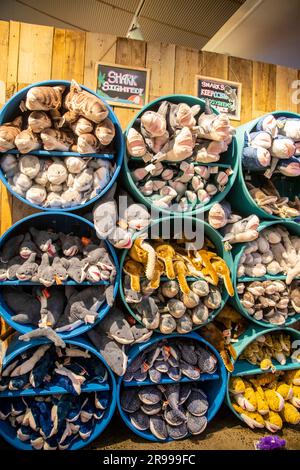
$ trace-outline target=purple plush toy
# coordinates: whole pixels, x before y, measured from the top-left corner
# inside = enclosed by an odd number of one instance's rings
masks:
[[[261,438],[257,441],[256,441],[254,445],[256,450],[276,450],[285,448],[286,442],[285,440],[276,435],[272,435],[270,436],[266,436]]]

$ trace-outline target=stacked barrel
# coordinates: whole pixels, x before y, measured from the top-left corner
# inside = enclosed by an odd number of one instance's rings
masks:
[[[34,188],[43,190],[42,181],[49,167],[55,162],[66,172],[65,159],[74,157],[73,164],[82,162],[81,168],[70,176],[79,178],[85,170],[92,175],[92,169],[86,170],[88,163],[94,161],[94,168],[109,168],[110,177],[106,171],[103,181],[99,178],[94,186],[94,194],[85,198],[68,198],[63,204],[58,193],[67,181],[48,182],[47,191],[57,195],[56,199],[47,199],[40,203],[29,197],[28,192],[21,190],[17,182],[20,172],[13,175],[9,173],[13,165],[18,165],[22,158],[17,148],[11,148],[1,156],[1,161],[11,165],[1,165],[0,178],[11,193],[25,204],[43,211],[18,221],[3,234],[0,240],[0,251],[3,257],[10,244],[16,265],[23,263],[18,250],[18,241],[40,233],[48,234],[55,245],[53,256],[48,249],[49,258],[63,257],[61,239],[70,235],[76,237],[81,250],[90,245],[96,249],[101,246],[109,258],[114,272],[113,276],[98,279],[67,276],[64,268],[62,278],[56,271],[55,282],[44,275],[42,284],[39,276],[2,276],[0,284],[0,315],[16,332],[8,347],[2,364],[1,389],[1,418],[0,435],[12,445],[22,450],[43,449],[80,449],[94,440],[106,427],[114,414],[116,403],[116,387],[114,375],[99,352],[82,335],[109,314],[110,307],[117,294],[119,285],[119,270],[118,259],[112,245],[106,241],[100,242],[90,221],[73,213],[79,210],[84,211],[102,198],[114,183],[119,173],[123,157],[123,137],[119,123],[111,108],[100,100],[101,105],[114,133],[113,143],[106,148],[98,143],[97,149],[86,152],[75,148],[47,150],[41,146],[40,138],[33,134],[37,142],[36,149],[26,152],[26,157],[39,165],[41,179],[32,182]],[[62,301],[66,310],[70,295],[86,291],[92,298],[93,292],[92,288],[99,299],[95,307],[92,320],[67,321],[63,322],[61,329],[47,316],[38,323],[33,314],[24,320],[24,302],[30,298],[33,310],[37,299],[44,298],[46,302],[53,297],[54,310]],[[20,105],[33,90],[61,89],[70,92],[71,83],[66,81],[51,81],[33,84],[14,95],[0,111],[0,124],[12,122],[20,115]],[[55,108],[61,118],[56,104],[48,115],[37,107],[31,118],[44,119],[55,124]],[[70,143],[68,133],[56,126],[49,132]],[[55,335],[54,345],[48,336],[40,336],[39,331],[53,328]],[[33,362],[34,368],[16,370],[16,365],[27,360]],[[100,297],[110,284],[112,289],[110,302],[104,298],[100,301]],[[47,250],[42,241],[34,261],[38,261]],[[76,88],[99,100],[93,91],[76,84]],[[68,252],[70,264],[74,263],[80,250]],[[18,340],[20,334],[29,335],[28,342]],[[29,413],[34,417],[30,428],[26,417]],[[43,377],[48,374],[49,381],[39,380],[39,369]],[[12,266],[11,259],[5,259],[8,267]],[[55,410],[56,416],[55,424],[51,415]],[[96,125],[85,119],[92,129]],[[34,363],[34,356],[39,356],[39,361]],[[5,264],[1,263],[4,274]],[[73,378],[68,380],[64,374]]]

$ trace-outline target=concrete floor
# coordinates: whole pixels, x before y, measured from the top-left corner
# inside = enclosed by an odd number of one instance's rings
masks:
[[[228,408],[224,405],[217,415],[202,435],[189,438],[184,440],[165,443],[152,443],[142,439],[136,435],[120,422],[121,420],[117,415],[106,430],[89,448],[101,450],[153,450],[157,449],[162,450],[244,450],[254,450],[254,442],[261,437],[270,433],[262,431],[253,431],[245,425],[244,425],[232,414]],[[287,448],[291,450],[300,450],[300,426],[297,427],[284,429],[280,436],[287,440]]]
[[[217,415],[202,435],[189,438],[184,440],[165,443],[152,443],[142,439],[127,428],[118,415],[115,416],[107,428],[100,437],[91,444],[88,448],[92,450],[107,450],[111,451],[116,450],[190,450],[254,450],[254,442],[264,435],[271,434],[266,431],[254,431],[241,423],[224,405]],[[292,450],[300,450],[300,426],[296,427],[286,427],[280,435],[287,441],[287,449]],[[0,450],[13,450],[6,442],[0,439]]]

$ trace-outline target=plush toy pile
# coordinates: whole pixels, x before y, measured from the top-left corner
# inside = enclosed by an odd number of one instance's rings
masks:
[[[133,427],[140,431],[144,431],[150,433],[157,439],[162,441],[168,438],[173,440],[182,439],[189,435],[197,435],[202,433],[205,429],[207,425],[207,418],[206,416],[209,406],[208,398],[204,391],[200,388],[198,384],[185,383],[183,384],[167,384],[163,385],[124,389],[121,398],[121,405]]]
[[[93,324],[97,318],[101,307],[106,303],[111,306],[114,300],[113,293],[113,286],[94,286],[77,288],[74,286],[53,286],[48,288],[44,288],[40,286],[17,287],[3,286],[1,292],[4,301],[12,314],[12,320],[21,324],[27,324],[35,327],[39,327],[43,336],[47,336],[47,332],[53,328],[58,332],[70,331],[82,324]],[[28,334],[34,334],[34,331]]]
[[[249,315],[253,316],[256,320],[270,323],[273,325],[284,325],[288,318],[291,317],[300,312],[300,281],[294,281],[289,287],[284,280],[267,280],[265,281],[254,281],[250,283],[239,283],[237,286],[237,291],[240,297],[240,302]]]
[[[257,239],[259,234],[257,230],[260,222],[259,218],[255,215],[251,215],[245,218],[237,214],[233,214],[230,203],[224,200],[220,203],[217,203],[212,206],[208,213],[208,223],[214,228],[220,230],[223,242],[225,242],[225,249],[231,249],[231,244],[242,243],[248,242]]]
[[[229,387],[233,407],[240,416],[242,420],[252,428],[265,428],[272,432],[278,432],[283,428],[284,424],[297,425],[300,423],[300,413],[298,410],[300,407],[300,369],[283,372],[269,373],[261,375],[249,376],[245,379],[241,377],[231,378]]]
[[[226,368],[230,373],[234,371],[234,362],[237,358],[237,354],[235,349],[234,344],[241,335],[243,333],[247,330],[249,323],[241,314],[234,309],[230,305],[226,304],[222,310],[218,314],[213,321],[207,324],[201,328],[201,336],[205,339],[217,349]]]
[[[251,174],[260,173],[262,174],[252,181],[247,180],[247,185],[251,195],[262,209],[269,213],[285,218],[300,216],[300,206],[298,196],[293,202],[287,197],[281,197],[273,184],[268,180],[274,175],[276,180],[278,175],[282,175],[286,177],[300,177],[300,119],[282,116],[277,119],[274,115],[269,115],[258,121],[255,129],[249,134],[245,134],[245,146],[243,150],[242,161],[244,170]]]
[[[289,285],[294,279],[300,275],[300,237],[290,234],[286,227],[278,225],[274,225],[261,231],[257,240],[247,244],[245,249],[240,259],[237,273],[239,277],[243,276],[256,277],[260,277],[267,274],[271,275],[286,274],[286,284]]]
[[[132,246],[134,234],[144,229],[151,223],[150,215],[146,207],[141,204],[136,204],[128,194],[122,190],[115,197],[116,188],[116,184],[94,205],[93,212],[90,218],[94,225],[97,235],[101,239],[108,239],[113,246],[120,249],[128,249]]]
[[[44,86],[32,87],[27,93],[25,99],[20,105],[21,115],[17,117],[11,122],[6,123],[0,126],[0,152],[8,152],[16,147],[20,153],[24,154],[41,149],[52,151],[71,151],[83,154],[108,153],[112,151],[113,147],[112,143],[115,136],[115,128],[113,122],[108,118],[109,110],[100,98],[89,92],[84,90],[73,80],[70,87],[60,86]]]
[[[202,374],[213,374],[217,368],[217,360],[213,353],[208,349],[206,349],[198,343],[191,340],[183,340],[176,338],[173,340],[165,341],[161,341],[149,347],[140,354],[128,365],[126,373],[124,377],[125,382],[137,381],[142,382],[149,379],[152,383],[158,383],[165,378],[169,378],[175,382],[179,381],[183,377],[187,377],[191,380],[198,380]]]
[[[200,434],[206,428],[207,422],[206,414],[210,405],[208,397],[197,382],[202,374],[213,374],[217,369],[217,359],[211,351],[193,340],[183,340],[176,338],[168,341],[164,340],[150,346],[139,354],[129,364],[123,380],[127,383],[134,381],[141,382],[138,388],[132,386],[124,388],[121,395],[121,406],[133,426],[140,431],[149,431],[159,440],[184,438],[189,434]],[[165,378],[170,378],[174,383],[155,385]],[[191,382],[187,383],[176,383],[183,377],[188,377]],[[145,380],[149,380],[154,384],[149,386],[142,386]]]
[[[257,365],[264,371],[268,370],[275,371],[276,369],[276,363],[284,366],[289,358],[295,362],[300,362],[300,349],[293,351],[292,344],[292,339],[290,335],[281,331],[281,332],[268,333],[260,336],[254,341],[249,344],[242,353],[239,358],[241,360],[247,360],[250,364]],[[274,365],[273,360],[276,361]]]
[[[38,282],[48,287],[54,284],[61,284],[69,279],[73,280],[77,283],[81,283],[86,280],[92,283],[105,280],[108,284],[113,283],[116,274],[116,270],[105,245],[99,244],[99,240],[85,237],[79,237],[72,234],[56,233],[50,230],[39,230],[31,227],[28,232],[10,238],[4,244],[0,256],[0,280],[3,281],[7,279],[12,280],[17,279],[21,281],[33,281]]]
[[[50,343],[42,345],[38,347],[29,349],[17,358],[17,360],[7,366],[3,371],[0,381],[0,391],[9,390],[24,390],[30,388],[41,388],[46,389],[51,386],[57,386],[74,395],[80,395],[82,386],[91,383],[102,383],[106,381],[108,376],[107,371],[99,360],[89,352],[72,345],[68,346],[64,349],[55,346]]]
[[[131,346],[134,344],[145,342],[151,337],[153,332],[139,324],[138,325],[131,315],[125,317],[124,313],[114,306],[102,321],[92,329],[87,332],[88,337],[95,347],[100,353],[116,375],[122,376],[126,373],[128,358],[126,348]]]
[[[190,107],[186,103],[174,104],[163,100],[158,108],[144,112],[129,130],[127,136],[127,150],[129,157],[129,165],[132,176],[140,192],[149,199],[157,207],[167,209],[172,206],[172,210],[181,211],[193,210],[208,203],[214,195],[224,190],[232,173],[232,167],[224,169],[218,166],[222,153],[226,152],[231,142],[234,131],[226,114],[215,115],[207,102],[205,112],[200,113],[200,105]],[[207,163],[216,165],[206,165]]]
[[[142,323],[149,329],[159,329],[164,334],[170,334],[176,330],[180,333],[188,333],[195,327],[207,322],[210,314],[222,305],[222,287],[218,285],[221,279],[230,296],[234,295],[229,269],[224,260],[215,253],[206,249],[187,251],[177,243],[170,244],[165,241],[146,241],[140,238],[135,241],[126,258],[123,268],[125,274],[123,287],[126,300]],[[194,280],[190,282],[187,276],[193,276]],[[163,275],[167,277],[166,281],[160,280]]]
[[[87,440],[93,433],[97,424],[101,422],[110,403],[110,398],[108,392],[97,392],[90,394],[82,394],[79,396],[61,395],[29,397],[13,398],[5,398],[1,400],[0,411],[0,419],[9,423],[15,431],[17,439],[32,446],[34,450],[66,450],[72,445],[82,440]]]
[[[125,276],[124,283],[125,298],[126,300],[142,323],[149,329],[159,329],[162,334],[170,334],[174,332],[183,334],[188,333],[194,328],[204,324],[208,322],[210,317],[222,304],[222,298],[221,289],[215,286],[209,284],[204,280],[200,280],[187,283],[189,294],[183,294],[176,280],[161,282],[159,289],[150,289],[144,283],[141,293],[133,293],[130,287],[130,278]]]
[[[49,208],[69,208],[83,204],[98,195],[107,185],[111,179],[115,169],[115,164],[107,160],[99,158],[69,156],[64,158],[60,157],[45,158],[32,155],[24,155],[22,156],[7,154],[0,158],[0,165],[13,191],[28,200],[30,203]]]

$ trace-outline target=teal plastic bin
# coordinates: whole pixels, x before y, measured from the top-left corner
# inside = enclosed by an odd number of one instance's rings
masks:
[[[284,219],[275,215],[269,214],[258,206],[250,194],[247,188],[244,176],[242,162],[242,155],[244,146],[245,132],[251,133],[256,127],[257,123],[267,115],[271,114],[278,118],[282,116],[285,116],[289,118],[300,118],[299,114],[288,112],[290,111],[275,111],[259,118],[253,120],[241,126],[237,127],[236,131],[237,153],[238,170],[236,179],[228,197],[229,200],[233,208],[245,216],[249,216],[249,214],[256,214],[260,219],[275,220],[281,221],[284,220],[293,220],[293,218],[288,218]],[[300,177],[286,177],[282,175],[275,175],[271,178],[280,194],[293,199],[296,195],[300,196]]]
[[[194,217],[183,216],[185,217],[163,217],[162,219],[154,221],[150,226],[140,232],[136,233],[133,237],[133,240],[140,238],[143,234],[147,233],[149,238],[151,235],[151,230],[156,231],[157,227],[161,228],[164,224],[171,224],[178,220],[186,220],[188,221],[201,231],[204,230],[204,236],[211,240],[215,246],[217,254],[224,259],[230,270],[232,273],[233,262],[231,252],[225,250],[220,234],[207,223]],[[123,266],[129,250],[123,250],[120,261],[120,294],[123,302],[128,311],[135,319],[138,323],[142,324],[136,314],[131,307],[126,301],[123,286]],[[210,314],[208,321],[194,328],[193,330],[197,330],[214,319],[223,308],[229,297],[224,285],[222,291],[222,301],[220,307]],[[193,281],[197,278],[187,277],[187,281]],[[167,280],[167,278],[162,276],[161,280]],[[159,333],[159,330],[154,330]]]
[[[212,197],[208,203],[194,210],[184,212],[183,215],[195,215],[195,214],[207,211],[216,203],[222,201],[226,196],[232,187],[238,171],[237,150],[237,144],[234,136],[233,139],[227,151],[223,153],[219,162],[207,164],[202,164],[208,166],[219,166],[220,169],[232,168],[233,172],[229,177],[229,180],[224,190]],[[155,206],[149,197],[145,197],[138,189],[132,177],[130,170],[130,161],[134,160],[127,154],[126,143],[125,141],[125,150],[122,171],[122,176],[126,187],[135,200],[140,203],[145,205],[148,209],[152,209],[154,214],[157,214],[155,218],[161,216],[179,215],[182,212],[176,212]],[[127,139],[128,131],[141,116],[145,112],[149,110],[157,111],[161,102],[166,100],[174,104],[186,103],[190,106],[196,105],[200,105],[201,111],[199,112],[204,112],[205,105],[205,101],[194,96],[182,94],[174,94],[163,96],[149,103],[140,110],[125,130],[125,140]],[[214,108],[212,108],[215,115],[220,113]]]
[[[263,374],[267,372],[261,370],[259,366],[250,364],[248,361],[239,359],[239,357],[246,348],[249,345],[263,335],[270,333],[279,332],[281,331],[290,335],[293,340],[299,342],[300,338],[300,332],[292,328],[287,328],[277,327],[272,330],[263,328],[253,324],[233,345],[237,353],[237,358],[234,364],[234,371],[228,375],[226,394],[226,403],[234,414],[242,421],[243,421],[238,413],[233,408],[230,396],[229,388],[229,384],[231,377],[241,377],[247,379],[248,376],[258,374]],[[300,363],[296,363],[289,359],[287,359],[286,365],[280,365],[274,358],[272,362],[276,368],[276,371],[285,371],[299,369],[300,367]]]
[[[250,321],[255,323],[260,326],[266,328],[274,328],[274,325],[270,324],[269,322],[256,320],[248,313],[240,302],[240,298],[237,292],[237,284],[240,282],[249,283],[254,281],[277,280],[283,280],[287,277],[284,274],[272,275],[267,274],[260,277],[254,277],[244,276],[240,278],[237,277],[237,272],[241,256],[242,256],[247,244],[236,244],[233,250],[234,257],[233,268],[233,282],[235,294],[233,300],[234,305],[238,310],[242,314]],[[293,221],[284,221],[280,219],[276,221],[262,222],[257,230],[260,232],[265,229],[277,225],[281,225],[287,228],[290,233],[300,237],[300,225]],[[286,320],[285,326],[289,326],[296,322],[300,319],[300,314],[296,313],[294,316],[290,317]]]

